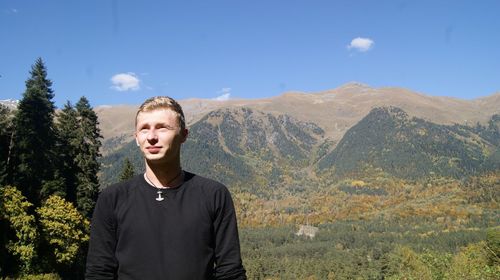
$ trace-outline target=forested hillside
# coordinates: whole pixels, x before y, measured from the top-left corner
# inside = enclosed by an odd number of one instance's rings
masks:
[[[399,108],[392,107],[374,109],[364,118],[347,132],[339,143],[334,151],[326,156],[318,164],[319,170],[332,169],[335,176],[342,176],[363,173],[365,167],[379,168],[392,175],[401,178],[414,179],[432,176],[439,176],[459,178],[489,170],[494,170],[498,164],[496,156],[499,150],[500,129],[498,129],[499,115],[493,115],[487,127],[482,126],[470,127],[459,125],[448,126],[435,124],[418,118],[412,118]]]

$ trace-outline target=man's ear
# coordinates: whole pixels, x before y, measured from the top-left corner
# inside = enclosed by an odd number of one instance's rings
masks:
[[[136,142],[136,145],[139,146],[140,146],[139,142],[137,138],[137,134],[135,131],[133,135]]]
[[[181,143],[184,143],[186,141],[189,134],[189,132],[187,128],[186,128],[182,130],[181,133],[182,136]]]

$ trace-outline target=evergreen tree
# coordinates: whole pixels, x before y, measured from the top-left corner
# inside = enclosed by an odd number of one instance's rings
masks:
[[[99,170],[99,165],[98,158],[101,156],[99,150],[101,146],[100,138],[102,138],[100,132],[98,118],[96,114],[85,97],[81,97],[76,106],[77,116],[80,127],[78,129],[80,142],[77,150],[76,161],[79,171],[77,175],[78,184],[76,201],[78,210],[86,217],[90,217],[96,202],[99,189],[99,184],[97,174]]]
[[[62,173],[65,179],[66,191],[66,197],[68,201],[76,203],[76,195],[78,182],[77,175],[79,172],[79,168],[76,162],[77,151],[81,141],[79,130],[80,129],[77,112],[69,101],[64,106],[64,107],[58,115],[57,122],[57,133],[59,144],[58,146],[59,162],[58,170]]]
[[[54,184],[56,179],[53,161],[56,158],[54,154],[54,149],[56,142],[53,123],[54,109],[54,105],[52,99],[54,95],[51,87],[52,83],[47,77],[47,72],[44,64],[41,58],[38,58],[30,71],[31,76],[26,82],[26,89],[20,102],[14,120],[15,131],[12,143],[11,156],[8,167],[9,177],[12,185],[17,186],[28,199],[32,203],[37,206],[40,205],[41,197],[41,190],[45,187],[55,188],[62,187],[59,180],[59,184]]]
[[[11,142],[13,134],[12,119],[12,114],[8,107],[4,106],[5,105],[0,104],[0,186],[4,186],[7,182],[7,165],[9,158]]]
[[[122,171],[120,177],[120,181],[124,181],[129,179],[133,177],[135,175],[135,171],[133,166],[129,159],[130,158],[126,158],[123,165]]]

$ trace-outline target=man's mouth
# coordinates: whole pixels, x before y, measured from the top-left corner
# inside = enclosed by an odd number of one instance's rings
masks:
[[[151,153],[158,153],[161,149],[161,147],[159,146],[149,146],[151,147],[147,147],[146,150]]]

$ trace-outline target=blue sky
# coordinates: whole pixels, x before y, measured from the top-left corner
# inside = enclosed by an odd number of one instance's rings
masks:
[[[196,98],[258,98],[275,96],[287,91],[316,92],[335,88],[354,80],[373,87],[396,86],[434,96],[451,96],[466,99],[487,96],[500,91],[500,1],[470,1],[466,0],[440,1],[367,1],[219,0],[180,1],[94,0],[77,1],[59,0],[0,0],[0,99],[21,99],[32,63],[40,56],[45,61],[55,94],[56,105],[60,107],[68,100],[74,103],[84,94],[94,106],[114,104],[140,104],[145,98],[156,95],[168,95],[178,99]]]

